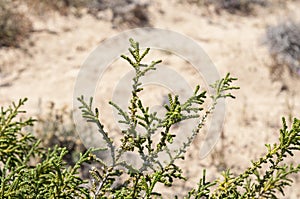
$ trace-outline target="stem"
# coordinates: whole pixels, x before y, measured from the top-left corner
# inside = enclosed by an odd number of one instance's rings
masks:
[[[136,194],[138,182],[141,176],[141,173],[139,173],[137,177],[133,188],[134,188],[132,196],[134,197],[132,198],[136,198]]]
[[[105,183],[110,175],[110,172],[108,171],[106,171],[104,179],[102,181],[99,186],[98,186],[94,196],[94,199],[96,199],[96,197],[99,193]]]

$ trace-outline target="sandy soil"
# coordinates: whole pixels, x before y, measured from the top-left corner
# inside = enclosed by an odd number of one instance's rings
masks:
[[[229,72],[240,80],[236,83],[241,89],[233,93],[238,97],[234,100],[227,100],[227,110],[222,139],[220,139],[215,149],[204,159],[200,160],[197,156],[201,142],[200,138],[196,140],[187,156],[187,164],[183,164],[185,174],[189,179],[188,183],[176,186],[171,190],[166,191],[170,196],[176,192],[180,199],[182,193],[195,185],[204,167],[208,169],[207,175],[210,180],[219,177],[215,172],[229,167],[235,172],[239,172],[251,164],[249,160],[259,157],[265,150],[264,144],[276,141],[281,125],[281,117],[290,115],[300,118],[300,78],[292,78],[285,74],[282,81],[272,81],[269,74],[268,66],[271,62],[267,49],[261,42],[266,26],[277,22],[287,17],[300,18],[298,10],[300,2],[291,2],[283,9],[276,7],[265,9],[258,8],[256,15],[247,17],[225,13],[217,14],[210,9],[185,4],[174,1],[162,1],[154,0],[150,5],[150,24],[154,27],[167,29],[179,32],[192,38],[199,43],[215,65],[222,76]],[[37,114],[39,101],[43,103],[52,101],[59,106],[71,106],[75,81],[81,65],[94,48],[103,40],[117,34],[127,28],[114,28],[111,22],[107,19],[99,20],[85,13],[80,19],[72,16],[63,17],[53,13],[47,20],[32,16],[35,30],[32,34],[26,51],[19,49],[0,49],[0,66],[2,70],[0,74],[0,104],[5,105],[20,98],[28,97],[29,101],[25,108],[31,114]],[[285,198],[300,198],[300,182],[299,175],[294,177],[296,183],[287,190]],[[184,62],[171,56],[165,56],[169,65],[179,65],[178,70],[186,74],[184,67],[180,68]],[[106,101],[111,95],[108,85],[103,91],[106,97],[98,100],[99,105]],[[107,73],[108,77],[118,80],[120,71],[112,70]],[[109,124],[107,128],[114,128],[109,125],[111,119],[104,117],[103,124]],[[292,159],[296,163],[300,163],[299,153]],[[103,114],[109,114],[103,104]],[[151,99],[155,99],[157,95],[153,94]]]

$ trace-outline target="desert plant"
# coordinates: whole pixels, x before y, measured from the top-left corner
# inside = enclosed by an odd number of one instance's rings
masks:
[[[213,182],[205,182],[205,175],[201,178],[197,189],[192,190],[189,194],[189,196],[195,195],[195,197],[204,196],[207,198],[233,198],[231,199],[240,198],[278,198],[278,192],[284,195],[284,188],[291,185],[293,181],[288,177],[293,173],[298,173],[300,170],[300,164],[296,165],[284,163],[284,159],[288,156],[293,156],[295,151],[300,150],[300,120],[296,119],[295,118],[291,129],[289,131],[284,118],[282,118],[283,127],[280,131],[279,142],[272,145],[266,143],[267,153],[256,161],[252,161],[252,165],[239,175],[235,175],[228,170],[227,170],[222,173],[224,180],[217,180]],[[217,188],[212,191],[209,188],[215,184]]]
[[[35,120],[31,118],[27,119],[18,119],[22,113],[26,113],[19,108],[24,104],[27,99],[22,99],[16,104],[14,103],[6,109],[1,106],[0,115],[0,198],[60,198],[89,197],[89,192],[87,188],[83,186],[85,182],[80,178],[78,176],[78,169],[83,163],[89,161],[91,149],[84,154],[81,154],[79,159],[73,167],[66,167],[63,158],[68,152],[65,148],[55,147],[51,149],[40,147],[40,140],[38,140],[30,133],[24,131],[25,127],[32,126]]]
[[[12,2],[8,0],[3,0],[5,1],[0,1],[0,27],[1,31],[0,32],[0,48],[3,47],[19,47],[21,42],[25,40],[29,36],[31,31],[32,31],[32,24],[30,20],[22,13],[19,12],[14,9]]]
[[[186,180],[182,173],[182,169],[177,164],[178,160],[183,159],[189,147],[205,123],[208,116],[214,109],[219,99],[228,97],[235,98],[229,91],[239,88],[231,85],[236,79],[227,75],[212,85],[215,91],[210,97],[211,106],[207,109],[203,107],[203,103],[207,100],[205,91],[200,91],[199,85],[185,102],[180,102],[179,96],[168,95],[169,103],[165,105],[166,111],[165,115],[161,118],[154,112],[150,112],[148,107],[144,106],[139,96],[143,90],[142,77],[155,68],[161,61],[154,61],[149,64],[142,63],[142,59],[146,56],[150,49],[141,52],[138,43],[131,39],[131,47],[129,51],[134,59],[121,55],[134,69],[136,74],[133,79],[131,100],[127,111],[120,108],[117,104],[109,102],[123,118],[120,122],[126,124],[127,128],[122,130],[122,137],[120,146],[116,145],[116,140],[112,139],[109,133],[104,130],[104,126],[99,119],[99,110],[92,107],[92,98],[87,104],[82,96],[78,99],[82,104],[81,108],[84,118],[97,125],[100,134],[107,145],[96,150],[90,149],[80,157],[74,166],[67,167],[63,159],[67,152],[65,148],[56,147],[48,148],[40,147],[40,142],[30,133],[24,131],[25,127],[33,125],[34,119],[18,119],[24,111],[19,110],[27,99],[20,100],[17,104],[13,104],[7,108],[0,108],[0,198],[135,198],[148,198],[163,197],[160,191],[155,189],[159,183],[171,188],[175,179]],[[295,151],[300,151],[300,119],[294,119],[291,129],[289,130],[283,117],[283,127],[280,131],[279,142],[272,145],[266,143],[267,153],[256,161],[252,161],[252,165],[240,174],[236,175],[229,170],[222,172],[223,179],[217,179],[210,182],[206,181],[206,174],[205,169],[197,187],[186,193],[186,198],[278,198],[279,193],[284,194],[284,188],[291,185],[292,181],[289,175],[300,172],[300,164],[295,166],[285,161],[288,156],[293,156]],[[199,121],[192,133],[177,150],[173,150],[169,147],[177,136],[173,131],[172,126],[183,120],[188,120],[196,117]],[[83,164],[92,161],[98,164],[90,170],[91,178],[90,189],[85,183],[78,175],[78,169]],[[121,157],[127,152],[134,152],[140,157],[142,164],[138,166],[131,164]],[[112,161],[107,161],[98,157],[95,151],[108,152]],[[161,153],[165,153],[169,158],[163,161],[158,158]],[[160,139],[154,140],[155,134]]]
[[[195,91],[189,99],[185,102],[180,102],[178,96],[173,96],[169,95],[169,105],[165,105],[166,111],[164,118],[158,118],[155,112],[151,113],[148,107],[145,107],[139,97],[139,93],[144,89],[140,79],[150,70],[155,70],[155,66],[162,61],[154,61],[150,64],[142,64],[142,60],[150,50],[148,49],[141,53],[138,43],[131,39],[131,47],[129,51],[133,58],[132,59],[124,55],[121,56],[134,68],[136,74],[133,79],[132,94],[128,111],[123,110],[113,102],[109,102],[119,113],[124,119],[119,122],[127,124],[127,129],[122,130],[121,147],[116,146],[114,141],[104,129],[103,125],[99,119],[99,109],[92,109],[92,100],[87,104],[82,96],[79,100],[82,104],[81,108],[83,113],[83,117],[97,125],[101,135],[108,145],[102,149],[109,151],[112,160],[110,164],[102,160],[98,159],[103,169],[94,169],[90,171],[93,178],[93,183],[92,192],[95,198],[151,198],[163,195],[155,190],[155,186],[160,183],[170,187],[175,179],[185,180],[180,167],[176,164],[177,160],[183,158],[187,150],[205,122],[206,116],[213,111],[218,99],[229,97],[235,97],[227,91],[238,88],[230,85],[236,78],[232,78],[228,75],[224,78],[218,81],[212,86],[216,92],[211,96],[212,104],[210,108],[200,117],[200,112],[204,110],[201,106],[204,102],[206,95],[205,91],[199,92],[199,87],[196,87]],[[288,130],[284,119],[283,120],[283,128],[280,132],[279,144],[270,145],[266,145],[268,150],[267,154],[258,160],[252,162],[252,166],[245,170],[242,174],[235,176],[228,170],[223,173],[224,180],[218,179],[212,182],[206,182],[205,177],[205,172],[200,180],[198,188],[189,192],[186,198],[276,198],[277,191],[284,193],[284,187],[290,185],[291,181],[288,177],[291,173],[297,173],[300,169],[300,165],[296,166],[283,164],[283,159],[289,155],[293,155],[293,151],[300,149],[300,121],[295,119],[291,131]],[[173,152],[169,147],[177,135],[172,132],[171,127],[178,122],[192,118],[200,118],[199,122],[192,134],[183,145]],[[138,153],[143,163],[141,167],[136,167],[121,160],[121,156],[128,151],[133,151]],[[169,155],[169,159],[163,162],[159,160],[158,155],[164,152]],[[114,186],[114,182],[123,177],[125,178],[118,186]],[[155,143],[153,138],[156,134],[160,135],[159,141]],[[138,126],[144,128],[145,132],[138,131]],[[270,166],[263,170],[265,164]]]
[[[269,49],[269,52],[274,62],[270,69],[271,73],[275,78],[280,75],[284,70],[286,66],[291,75],[296,74],[300,75],[300,23],[292,20],[287,20],[276,25],[268,27],[266,31],[265,39],[265,43]]]
[[[168,96],[169,101],[169,105],[165,105],[166,111],[164,118],[159,118],[156,112],[151,113],[148,107],[144,106],[139,97],[139,93],[143,90],[141,79],[148,71],[155,70],[155,66],[161,62],[161,60],[153,61],[149,64],[142,63],[142,59],[147,55],[150,49],[148,48],[143,52],[140,51],[138,43],[131,39],[130,41],[131,47],[129,51],[133,58],[123,55],[121,56],[134,68],[136,76],[133,78],[132,95],[128,112],[121,109],[118,105],[113,102],[109,102],[118,112],[124,118],[120,122],[126,124],[129,128],[122,130],[121,146],[118,148],[110,137],[108,133],[104,131],[104,125],[98,120],[99,113],[98,109],[92,110],[92,98],[89,104],[85,102],[83,97],[78,99],[82,104],[81,108],[83,113],[83,117],[94,123],[98,126],[101,135],[108,145],[103,150],[109,151],[112,161],[110,165],[99,159],[99,162],[102,167],[101,171],[95,169],[90,172],[93,177],[93,187],[92,192],[96,198],[112,197],[123,198],[150,198],[161,194],[154,191],[155,186],[160,183],[171,187],[174,179],[185,179],[182,175],[181,169],[176,164],[176,160],[184,158],[185,153],[204,124],[207,117],[214,109],[219,98],[235,97],[226,91],[239,88],[229,85],[236,79],[229,76],[229,74],[224,78],[212,85],[216,93],[211,96],[212,104],[210,108],[205,111],[197,126],[190,137],[175,151],[171,151],[169,147],[176,135],[172,132],[172,126],[184,120],[195,118],[200,118],[200,113],[203,109],[202,105],[205,101],[206,95],[206,91],[200,91],[200,86],[196,87],[194,92],[190,98],[184,102],[179,102],[179,96]],[[137,168],[121,160],[123,155],[133,151],[137,152],[142,162],[142,166]],[[119,188],[114,188],[113,183],[125,175],[129,176]],[[158,157],[162,153],[166,153],[170,158],[166,161],[160,161]],[[155,143],[153,137],[159,135],[159,141]],[[137,128],[141,127],[146,131],[140,132]]]

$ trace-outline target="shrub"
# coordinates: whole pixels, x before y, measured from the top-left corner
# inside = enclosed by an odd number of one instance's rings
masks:
[[[206,111],[202,106],[206,98],[206,91],[200,91],[198,85],[188,101],[180,102],[179,96],[168,96],[170,103],[165,105],[166,112],[163,118],[159,118],[155,112],[150,112],[148,107],[140,100],[139,95],[143,90],[142,78],[148,71],[155,70],[155,66],[162,61],[154,61],[149,64],[142,64],[142,60],[150,50],[140,51],[138,43],[131,39],[131,47],[129,51],[132,57],[122,56],[133,68],[135,72],[132,87],[132,96],[128,110],[124,110],[112,101],[110,105],[116,109],[123,119],[119,122],[128,126],[122,130],[121,146],[116,146],[116,140],[111,138],[109,133],[104,130],[104,126],[99,119],[99,109],[92,109],[92,99],[87,104],[83,97],[79,98],[83,117],[97,126],[100,133],[107,145],[102,147],[102,151],[106,151],[111,157],[110,163],[103,159],[96,159],[101,166],[101,169],[94,168],[90,171],[92,178],[92,197],[97,198],[145,198],[162,197],[162,194],[155,188],[159,183],[171,188],[175,179],[186,180],[181,169],[177,164],[179,159],[184,159],[184,155],[204,124],[208,115],[213,111],[220,98],[234,97],[229,91],[239,87],[230,86],[235,79],[228,74],[212,86],[216,92],[210,96],[212,100],[211,105]],[[289,174],[300,172],[300,164],[296,166],[283,162],[287,156],[292,156],[294,151],[300,150],[300,120],[295,119],[291,130],[288,129],[284,118],[283,127],[280,131],[279,143],[272,145],[267,144],[267,154],[256,161],[252,161],[252,165],[239,175],[234,175],[229,169],[223,172],[223,179],[218,179],[212,182],[207,182],[205,176],[205,169],[199,181],[198,187],[188,192],[185,198],[277,198],[278,191],[284,195],[284,188],[292,183]],[[197,117],[199,121],[193,132],[181,146],[174,151],[169,148],[176,136],[171,127],[184,120],[192,119]],[[137,154],[142,162],[141,166],[135,166],[126,161],[122,160],[122,156],[128,152],[132,152]],[[167,154],[169,159],[161,161],[158,156],[163,153]],[[155,135],[159,137],[158,141],[154,140]]]
[[[0,47],[19,47],[20,43],[25,40],[29,36],[31,31],[32,31],[32,25],[29,19],[22,13],[20,13],[14,10],[11,1],[6,0],[0,2],[0,27],[1,31],[0,32]]]
[[[25,127],[32,126],[35,120],[30,118],[25,120],[17,119],[24,112],[19,109],[24,104],[27,99],[23,99],[17,104],[13,103],[12,105],[5,109],[2,107],[0,111],[0,177],[0,198],[60,198],[89,197],[89,192],[87,188],[83,186],[85,182],[80,178],[78,176],[78,169],[83,162],[88,162],[90,158],[89,154],[91,150],[84,154],[81,154],[79,159],[73,167],[66,167],[66,163],[63,161],[63,157],[67,154],[66,148],[55,147],[51,149],[40,147],[40,141],[35,138],[31,133],[24,132]]]
[[[92,109],[92,98],[89,104],[85,102],[83,97],[79,98],[83,115],[88,121],[97,125],[100,134],[107,145],[97,150],[111,154],[111,164],[93,154],[96,150],[90,149],[80,157],[74,166],[66,167],[63,157],[67,154],[67,150],[56,146],[52,149],[40,147],[40,142],[30,133],[25,132],[24,128],[33,125],[34,119],[17,119],[24,111],[19,110],[27,99],[20,100],[18,104],[13,103],[9,108],[0,108],[0,198],[134,198],[149,198],[162,197],[160,191],[154,189],[159,183],[171,188],[175,179],[186,180],[181,169],[177,164],[179,159],[184,159],[184,155],[204,124],[208,115],[213,111],[219,98],[235,97],[229,91],[238,88],[231,85],[236,79],[227,75],[211,86],[216,90],[211,96],[211,106],[206,110],[202,106],[207,99],[205,90],[201,92],[198,85],[188,100],[180,103],[179,96],[169,96],[169,104],[165,105],[166,111],[164,117],[160,118],[154,112],[150,112],[148,107],[144,106],[138,95],[143,91],[142,77],[149,71],[155,70],[155,66],[162,61],[154,61],[149,64],[143,64],[142,59],[148,54],[149,48],[142,53],[137,42],[130,40],[131,44],[130,52],[133,58],[122,56],[134,69],[137,75],[133,78],[132,95],[128,111],[122,110],[117,104],[110,102],[123,118],[120,122],[127,125],[127,128],[122,130],[121,146],[117,146],[99,119],[99,109]],[[300,171],[300,165],[287,164],[285,160],[289,156],[293,156],[295,151],[300,151],[300,120],[295,118],[290,131],[283,118],[283,127],[280,131],[278,143],[271,145],[266,143],[267,153],[256,161],[252,161],[251,166],[238,175],[234,175],[230,170],[223,171],[223,179],[217,179],[211,182],[206,181],[205,169],[197,187],[186,193],[186,198],[277,198],[279,193],[284,194],[284,188],[291,185],[290,175]],[[197,118],[199,122],[192,134],[187,139],[177,150],[172,151],[169,147],[177,135],[172,130],[172,126],[181,121],[190,119]],[[84,182],[78,175],[79,166],[92,161],[98,164],[98,168],[91,168],[91,188],[84,186]],[[138,167],[121,159],[126,152],[136,152],[142,161],[142,165]],[[162,162],[158,157],[160,153],[166,153],[170,159]],[[154,138],[156,134],[159,138],[156,142]],[[140,131],[141,127],[144,131]]]
[[[281,75],[285,67],[287,68],[291,75],[296,74],[300,75],[300,23],[292,21],[293,20],[288,20],[277,25],[268,27],[266,31],[265,44],[268,46],[269,52],[274,62],[273,66],[271,66],[271,75],[276,76]]]

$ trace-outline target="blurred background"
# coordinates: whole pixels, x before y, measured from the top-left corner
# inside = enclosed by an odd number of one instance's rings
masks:
[[[73,165],[79,153],[86,150],[78,136],[72,118],[72,105],[74,84],[81,65],[94,48],[107,38],[129,29],[140,27],[151,27],[167,29],[181,33],[197,41],[210,58],[222,76],[228,72],[239,79],[236,84],[242,88],[235,92],[236,100],[226,100],[226,116],[223,130],[220,139],[213,151],[204,159],[199,159],[199,151],[207,129],[196,139],[186,157],[185,161],[181,163],[188,180],[185,184],[179,183],[170,190],[166,189],[166,195],[180,194],[193,187],[197,183],[203,169],[207,167],[207,179],[211,180],[220,177],[218,173],[229,167],[235,174],[250,166],[250,159],[255,159],[265,152],[265,143],[274,143],[277,139],[281,125],[281,117],[285,117],[290,125],[294,116],[300,118],[300,1],[294,0],[186,0],[145,0],[141,1],[129,0],[15,0],[0,0],[0,105],[4,106],[27,96],[29,100],[24,109],[39,121],[33,130],[37,136],[43,140],[43,144],[50,147],[56,144],[67,147],[70,151],[65,161]],[[116,67],[107,72],[107,86],[102,81],[98,102],[102,120],[108,131],[119,131],[113,124],[112,117],[106,117],[110,108],[107,103],[111,96],[109,92],[110,81],[118,81],[119,76],[118,65],[127,64],[116,59]],[[203,81],[194,77],[192,69],[189,64],[174,55],[155,51],[149,59],[153,60],[162,59],[164,64],[175,67],[177,72],[183,74],[192,84]],[[300,177],[295,174],[293,184],[282,198],[300,198]],[[291,161],[300,164],[299,153]],[[87,167],[81,171],[84,177],[88,178]],[[154,88],[152,98],[158,98]],[[87,134],[93,129],[85,129]]]

